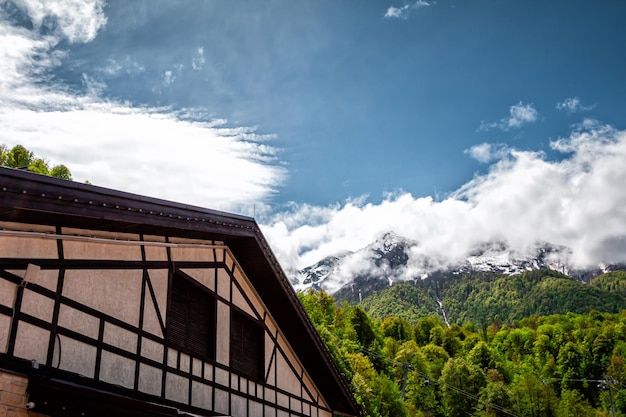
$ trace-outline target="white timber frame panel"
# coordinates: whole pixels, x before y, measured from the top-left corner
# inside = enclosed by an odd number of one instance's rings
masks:
[[[223,242],[162,236],[152,236],[0,222],[0,354],[35,361],[48,367],[57,368],[154,397],[235,417],[331,416],[330,408],[292,350],[269,312],[227,246]],[[204,357],[171,345],[167,329],[173,279],[183,279],[191,282],[216,301],[214,353]],[[262,328],[262,376],[247,375],[231,368],[230,348],[232,314],[243,315]]]

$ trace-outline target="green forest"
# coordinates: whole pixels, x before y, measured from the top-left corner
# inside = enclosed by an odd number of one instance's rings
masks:
[[[541,269],[510,276],[492,273],[436,274],[420,281],[399,283],[387,288],[372,296],[365,298],[360,304],[372,319],[383,319],[389,316],[397,316],[413,322],[422,317],[435,313],[440,310],[437,300],[441,302],[445,310],[449,321],[459,323],[471,322],[479,325],[493,321],[511,322],[518,319],[536,314],[540,315],[563,314],[570,312],[584,314],[594,310],[601,312],[616,312],[626,309],[626,272],[620,271],[609,272],[592,278],[586,283],[580,280],[553,270]]]
[[[480,279],[459,278],[453,281],[395,285],[359,305],[341,304],[324,291],[300,292],[299,297],[365,415],[372,417],[434,416],[514,416],[541,417],[626,416],[626,308],[624,304],[626,272],[618,271],[602,275],[585,284],[553,271],[542,270],[511,277],[484,276]],[[448,325],[438,313],[438,306],[433,296],[445,298],[455,319]],[[595,301],[597,309],[590,308]]]

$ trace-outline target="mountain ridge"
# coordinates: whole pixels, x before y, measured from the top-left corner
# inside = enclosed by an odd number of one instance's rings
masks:
[[[465,257],[452,261],[441,255],[427,254],[418,241],[404,237],[392,232],[387,232],[378,239],[361,249],[326,257],[316,263],[298,271],[291,279],[295,289],[301,291],[311,288],[318,290],[322,289],[340,298],[352,291],[360,299],[396,282],[416,281],[437,273],[454,274],[489,272],[510,275],[541,269],[550,269],[583,278],[587,275],[599,275],[586,270],[576,271],[570,266],[571,250],[564,246],[540,241],[523,253],[512,248],[504,241],[486,241],[474,246]],[[607,268],[602,269],[598,267],[595,272],[606,272]]]

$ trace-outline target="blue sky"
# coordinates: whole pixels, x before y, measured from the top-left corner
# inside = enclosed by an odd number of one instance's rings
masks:
[[[425,250],[453,252],[458,258],[481,240],[502,239],[522,249],[541,239],[570,246],[579,264],[626,260],[624,196],[616,179],[626,178],[623,155],[626,101],[626,31],[623,26],[626,9],[624,2],[477,0],[402,1],[230,1],[0,0],[0,142],[10,146],[19,142],[55,163],[68,164],[77,180],[198,205],[256,215],[286,269],[291,270],[339,250],[360,248],[388,229],[424,242]],[[543,174],[525,189],[524,180]],[[537,199],[547,200],[538,207],[526,207]],[[472,237],[456,243],[460,232]],[[602,176],[602,165],[615,168]],[[595,206],[586,203],[593,198],[603,201]]]

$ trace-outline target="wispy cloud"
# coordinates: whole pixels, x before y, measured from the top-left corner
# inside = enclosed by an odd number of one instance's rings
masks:
[[[409,12],[413,9],[430,6],[432,3],[422,0],[417,0],[417,2],[404,4],[403,6],[398,7],[390,6],[387,10],[384,16],[386,18],[394,18],[407,19]]]
[[[174,83],[179,76],[183,73],[184,65],[182,64],[176,64],[171,69],[163,71],[162,80],[163,85],[168,86]]]
[[[384,16],[384,17],[389,18],[405,18],[407,17],[407,13],[409,6],[407,5],[403,5],[405,6],[398,7],[390,6],[387,10]]]
[[[106,98],[106,85],[93,74],[83,73],[83,92],[77,92],[51,80],[48,74],[64,62],[67,53],[57,48],[63,42],[91,42],[106,23],[103,1],[44,1],[24,0],[4,4],[14,7],[21,20],[31,23],[24,27],[0,10],[0,93],[0,142],[10,146],[22,144],[55,163],[63,163],[70,167],[75,178],[103,186],[220,209],[240,211],[251,210],[253,204],[265,201],[284,180],[286,173],[279,163],[277,150],[269,143],[274,136],[258,133],[256,127],[232,126],[222,120],[215,121],[202,115],[200,109],[175,110],[171,108],[139,106]],[[181,67],[177,66],[163,74],[163,82],[172,84]],[[110,62],[110,72],[120,72],[129,67]]]
[[[263,229],[285,268],[290,271],[310,265],[324,257],[348,250],[358,250],[390,230],[420,242],[408,264],[418,265],[424,255],[438,259],[443,265],[464,257],[479,243],[491,240],[504,241],[522,254],[539,241],[565,245],[572,249],[571,266],[589,266],[604,262],[626,262],[626,174],[626,131],[619,131],[589,119],[569,135],[552,142],[553,150],[564,153],[560,161],[548,161],[543,153],[508,149],[507,157],[496,161],[486,174],[477,176],[440,202],[428,197],[415,197],[407,193],[390,196],[378,205],[364,201],[348,201],[342,205],[329,207],[295,206],[288,212],[279,214],[263,222]],[[488,161],[494,155],[490,145],[479,145],[473,152]],[[496,151],[505,149],[496,146]]]
[[[201,70],[203,66],[205,63],[204,53],[204,49],[203,47],[199,47],[196,54],[192,59],[192,69],[197,71]]]
[[[556,104],[556,109],[565,111],[571,114],[583,111],[587,111],[591,110],[596,106],[592,105],[588,106],[582,104],[580,98],[576,97],[570,97]]]
[[[109,76],[115,76],[123,74],[134,76],[145,72],[145,67],[139,63],[130,59],[130,57],[125,57],[127,58],[121,61],[121,62],[114,59],[108,59],[106,65],[95,69],[98,72],[103,73]]]
[[[520,101],[519,103],[511,106],[509,110],[509,117],[503,118],[497,122],[481,122],[479,129],[485,131],[493,129],[499,129],[505,131],[522,127],[523,125],[534,122],[538,119],[539,114],[532,104],[524,104]]]
[[[165,85],[169,85],[173,83],[175,81],[176,77],[173,72],[172,70],[165,70],[162,77],[163,79],[163,84]]]
[[[82,75],[82,82],[88,97],[98,97],[106,90],[107,84],[84,73]]]

